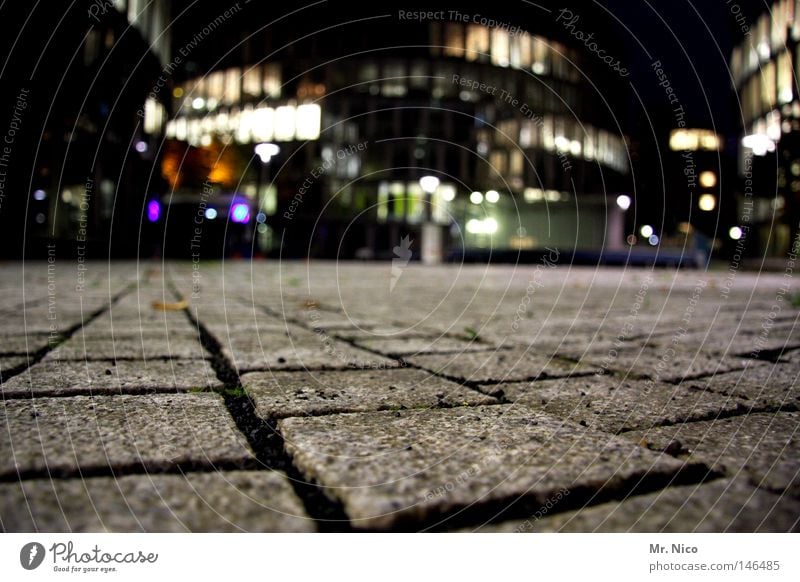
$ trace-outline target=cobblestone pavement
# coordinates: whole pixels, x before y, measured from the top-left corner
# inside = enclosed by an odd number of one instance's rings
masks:
[[[0,435],[0,525],[4,531],[344,531],[356,530],[517,531],[797,531],[800,517],[800,449],[799,427],[800,311],[791,304],[799,288],[789,273],[759,274],[723,270],[713,272],[525,266],[438,266],[319,262],[89,263],[85,272],[60,262],[0,265],[0,366],[3,413]]]

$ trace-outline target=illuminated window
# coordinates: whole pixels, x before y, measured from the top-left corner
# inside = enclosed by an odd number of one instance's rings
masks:
[[[545,39],[538,37],[534,37],[533,44],[533,48],[532,69],[534,73],[538,75],[547,74],[550,69],[550,49]]]
[[[295,132],[295,108],[292,106],[282,106],[275,109],[274,122],[274,139],[280,141],[287,141],[293,139]]]
[[[272,140],[274,136],[274,109],[265,107],[261,107],[256,109],[249,118],[251,125],[250,131],[255,141],[262,142],[267,142]]]
[[[733,49],[731,60],[731,71],[734,82],[738,87],[741,81],[743,76],[742,67],[742,48],[738,46]]]
[[[405,78],[405,67],[403,62],[392,62],[386,64],[384,68],[382,88],[382,94],[391,97],[397,97],[404,96],[407,91]]]
[[[720,139],[712,130],[704,129],[679,129],[671,131],[669,144],[671,150],[676,151],[691,150],[689,151],[702,150],[717,151],[720,147]]]
[[[508,157],[506,152],[502,150],[495,150],[490,153],[489,161],[491,168],[490,175],[494,177],[498,175],[501,176],[505,175],[508,171],[507,159]]]
[[[786,44],[786,37],[787,27],[789,23],[787,19],[788,3],[783,0],[772,7],[772,19],[770,35],[770,45],[773,53],[777,52]]]
[[[522,38],[522,34],[516,34],[514,35],[510,35],[510,62],[511,66],[519,68],[521,66],[522,58],[522,44],[521,42]]]
[[[463,57],[465,44],[463,27],[459,24],[453,23],[449,23],[445,25],[445,43],[444,52],[445,56],[458,57]]]
[[[518,66],[522,68],[529,68],[532,63],[532,37],[527,33],[522,33],[515,36],[519,39],[519,44],[520,62]]]
[[[144,116],[144,129],[145,133],[152,134],[160,133],[163,124],[166,118],[166,113],[163,105],[154,99],[149,98],[145,101]]]
[[[406,217],[408,222],[420,222],[424,216],[425,208],[423,197],[423,191],[418,182],[408,184],[407,195],[408,199],[407,202]]]
[[[385,222],[388,217],[388,206],[389,188],[387,182],[381,182],[379,185],[377,207],[377,218],[379,222]]]
[[[584,149],[583,151],[585,159],[589,160],[593,160],[596,156],[596,130],[592,127],[586,127],[585,130],[584,145]]]
[[[776,102],[776,69],[774,61],[770,61],[762,67],[761,76],[761,110],[765,111],[773,108]]]
[[[522,152],[518,150],[512,150],[510,153],[510,160],[509,169],[511,176],[516,177],[520,177],[523,175],[524,167],[524,158]]]
[[[321,120],[321,109],[319,105],[315,104],[298,105],[296,112],[296,119],[295,128],[296,138],[300,140],[314,140],[318,138],[320,134]]]
[[[261,70],[257,67],[252,67],[245,70],[243,80],[243,91],[246,96],[253,97],[260,97],[262,92],[261,75]]]
[[[395,218],[402,218],[405,214],[405,203],[404,186],[402,182],[395,182],[390,185],[390,192],[392,196],[392,216]]]
[[[281,93],[281,76],[280,65],[272,63],[263,65],[262,71],[263,75],[263,92],[267,97],[274,98],[280,97]]]
[[[470,61],[483,60],[489,52],[490,38],[489,29],[478,25],[469,25],[467,29],[466,42],[466,59]]]
[[[778,100],[780,104],[790,103],[793,98],[793,82],[791,58],[787,50],[778,56],[777,63]]]
[[[505,67],[509,65],[509,54],[510,48],[509,35],[507,31],[500,29],[493,29],[491,33],[491,60],[493,64]]]
[[[241,74],[241,70],[238,68],[234,68],[226,71],[225,78],[225,97],[224,101],[229,104],[239,103],[241,94],[240,90]]]
[[[208,100],[212,100],[216,103],[222,101],[224,90],[224,75],[222,71],[215,71],[206,76],[206,88],[205,95],[200,94],[196,94],[195,97],[204,97]]]

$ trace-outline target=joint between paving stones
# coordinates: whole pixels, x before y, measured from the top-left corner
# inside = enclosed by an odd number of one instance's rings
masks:
[[[187,307],[184,312],[191,323],[198,331],[200,343],[211,356],[211,364],[218,378],[223,384],[223,389],[214,391],[222,396],[225,405],[240,432],[245,436],[256,457],[258,465],[257,469],[280,471],[284,472],[295,493],[303,504],[307,514],[315,523],[320,532],[348,532],[352,530],[349,519],[340,503],[326,495],[318,485],[304,478],[297,468],[293,465],[291,458],[285,450],[283,437],[278,429],[276,421],[259,417],[256,412],[254,403],[243,387],[238,372],[223,354],[221,344]],[[180,294],[173,285],[172,290],[176,297],[181,298]]]

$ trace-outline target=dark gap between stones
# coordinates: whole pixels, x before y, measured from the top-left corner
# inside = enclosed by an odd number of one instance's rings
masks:
[[[285,450],[283,437],[277,429],[276,423],[265,421],[257,415],[253,401],[244,391],[237,371],[222,353],[222,345],[187,308],[185,312],[190,321],[198,331],[200,342],[211,355],[211,364],[218,378],[224,385],[224,389],[216,392],[222,395],[225,405],[240,431],[244,434],[256,456],[261,469],[265,468],[284,472],[295,492],[302,502],[308,515],[313,519],[321,532],[351,532],[350,522],[341,504],[327,497],[318,486],[307,482],[295,467]],[[177,297],[181,296],[173,287],[173,292]]]

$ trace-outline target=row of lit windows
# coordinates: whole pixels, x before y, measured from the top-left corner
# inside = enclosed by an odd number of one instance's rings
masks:
[[[225,141],[232,139],[238,143],[254,143],[275,141],[310,140],[319,139],[321,123],[321,108],[318,104],[288,105],[276,107],[255,107],[248,105],[243,108],[236,108],[198,118],[179,117],[168,122],[166,126],[166,137],[188,142],[192,145],[209,145],[216,135]]]
[[[173,90],[175,111],[204,110],[213,110],[220,106],[238,105],[243,97],[252,100],[259,100],[265,98],[279,98],[281,94],[281,68],[276,62],[242,68],[238,67],[210,72],[206,76],[188,81],[183,85],[176,86]]]
[[[578,107],[578,92],[574,85],[567,83],[550,89],[540,81],[532,78],[520,79],[509,76],[509,72],[504,70],[480,70],[473,65],[441,61],[429,62],[418,60],[405,61],[391,60],[380,62],[369,60],[358,64],[354,90],[368,91],[372,95],[381,95],[385,97],[403,97],[410,91],[429,91],[433,99],[456,98],[469,102],[475,102],[484,99],[492,99],[501,104],[500,89],[507,91],[520,102],[541,111],[561,111]],[[454,78],[465,78],[478,80],[488,86],[496,88],[493,95],[455,82]],[[342,85],[349,85],[351,81],[342,80]]]
[[[786,50],[780,53],[773,59],[762,65],[759,74],[754,75],[740,88],[740,96],[742,112],[745,121],[748,122],[779,106],[792,102],[794,98],[794,87],[795,77],[793,73],[792,60],[790,52]],[[800,51],[797,56],[800,63]]]
[[[497,169],[502,173],[508,171],[515,175],[520,174],[515,170],[522,165],[522,152],[515,148],[536,148],[590,161],[596,161],[624,173],[628,171],[627,146],[622,138],[607,131],[583,124],[572,118],[553,116],[545,116],[541,121],[510,119],[498,122],[495,134],[495,144],[510,148],[510,160],[506,163],[502,161],[506,154],[499,155]]]
[[[380,182],[378,189],[378,197],[376,210],[378,222],[384,222],[389,219],[400,220],[410,223],[421,223],[429,212],[432,221],[442,224],[449,224],[451,220],[450,203],[455,198],[456,188],[451,184],[442,183],[428,196],[418,182],[401,182]]]
[[[575,81],[579,79],[579,71],[575,65],[577,53],[563,44],[523,32],[512,33],[500,28],[488,28],[477,24],[445,23],[431,23],[431,55],[464,58],[469,61],[486,62],[502,67],[511,67],[529,70],[538,75],[552,75],[559,78]]]
[[[735,84],[739,85],[762,64],[770,60],[771,56],[784,51],[788,39],[787,34],[791,35],[791,40],[800,40],[800,22],[797,17],[800,16],[800,0],[777,0],[770,9],[760,16],[755,26],[748,28],[750,34],[746,35],[744,41],[733,50],[731,58],[731,71]],[[737,13],[731,12],[731,17],[740,20],[740,26],[746,26],[745,20]]]

